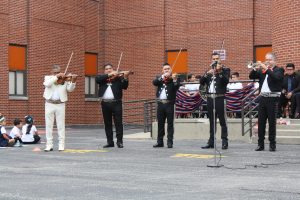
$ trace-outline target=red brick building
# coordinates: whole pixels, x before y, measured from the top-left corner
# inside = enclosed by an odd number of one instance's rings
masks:
[[[102,72],[102,65],[107,62],[117,65],[121,51],[124,55],[121,64],[121,70],[134,70],[134,75],[130,77],[130,87],[125,93],[125,100],[130,100],[154,97],[154,89],[151,83],[154,76],[160,73],[162,62],[173,60],[180,48],[184,49],[174,70],[183,73],[191,72],[202,75],[210,63],[211,50],[220,49],[223,39],[226,52],[226,59],[224,63],[234,71],[239,71],[243,79],[247,77],[249,71],[246,67],[247,61],[261,58],[265,51],[272,49],[278,56],[279,65],[283,66],[288,62],[294,62],[296,66],[300,66],[300,2],[296,0],[245,0],[241,1],[197,0],[69,0],[62,1],[56,0],[44,1],[40,0],[1,0],[0,5],[0,70],[1,89],[0,112],[7,116],[10,122],[14,117],[22,117],[29,113],[34,116],[38,124],[44,124],[43,76],[49,74],[52,64],[58,64],[65,68],[72,50],[74,54],[68,71],[85,76],[79,78],[76,90],[69,95],[69,101],[67,105],[67,124],[97,124],[101,120],[99,104],[94,97],[95,88],[93,82],[93,76]]]

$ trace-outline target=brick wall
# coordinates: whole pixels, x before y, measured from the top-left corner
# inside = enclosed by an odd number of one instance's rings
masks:
[[[0,94],[1,98],[0,105],[0,112],[4,115],[8,115],[9,111],[7,108],[8,102],[8,66],[8,54],[9,34],[8,28],[9,26],[9,7],[8,0],[4,1],[0,1],[0,25],[1,23],[0,30],[0,77],[1,85]]]
[[[257,0],[255,1],[254,2],[254,45],[271,45],[272,43],[272,23],[273,25],[272,16],[272,0]]]
[[[6,115],[10,121],[15,117],[22,117],[27,114],[31,114],[35,117],[38,124],[44,124],[43,76],[50,73],[52,63],[60,64],[64,70],[72,50],[74,56],[69,68],[70,72],[84,75],[84,52],[98,53],[98,73],[103,73],[102,67],[104,63],[111,62],[116,68],[121,51],[123,55],[120,70],[134,70],[134,75],[130,76],[129,89],[125,91],[124,100],[154,98],[155,89],[152,85],[152,79],[161,72],[161,65],[166,59],[166,50],[187,49],[189,71],[198,74],[203,74],[210,63],[210,55],[213,49],[220,49],[222,40],[225,39],[224,47],[227,53],[227,58],[224,64],[228,66],[234,71],[239,71],[243,79],[247,78],[249,71],[246,67],[246,62],[253,59],[253,45],[273,45],[273,49],[278,54],[280,65],[291,61],[299,64],[299,5],[298,1],[266,0],[233,1],[179,0],[127,0],[68,0],[64,1],[54,0],[49,1],[37,0],[33,1],[25,0],[2,0],[0,4],[0,61],[2,86],[0,91],[1,97],[1,112]],[[27,60],[27,68],[28,100],[8,100],[8,71],[7,67],[8,57],[7,52],[9,43],[27,45],[28,49]],[[102,120],[98,102],[85,100],[84,93],[84,77],[78,79],[77,89],[69,95],[69,101],[67,105],[67,124],[95,124]]]
[[[285,0],[287,1],[279,0],[274,0],[272,7],[273,33],[272,37],[273,47],[274,52],[277,54],[278,60],[278,64],[281,66],[285,66],[289,62],[293,62],[296,66],[297,69],[299,69],[300,63],[300,19],[299,15],[300,7],[300,2],[296,0]]]
[[[121,70],[134,70],[134,75],[130,77],[129,89],[125,93],[124,100],[129,100],[147,98],[154,98],[154,88],[152,85],[152,79],[161,72],[161,66],[164,60],[164,1],[161,0],[157,1],[147,0],[143,1],[135,0],[128,1],[116,0],[112,0],[104,2],[105,12],[105,62],[109,62],[116,66],[117,66],[121,51],[124,53],[120,67]]]

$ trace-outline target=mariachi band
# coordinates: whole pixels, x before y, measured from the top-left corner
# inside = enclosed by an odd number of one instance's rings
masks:
[[[252,65],[252,69],[249,75],[249,79],[258,79],[260,95],[258,113],[258,145],[255,151],[263,151],[265,147],[264,144],[266,123],[269,122],[269,140],[270,142],[269,151],[276,151],[276,120],[279,101],[282,97],[282,83],[287,81],[287,86],[283,90],[287,92],[284,97],[289,98],[296,89],[295,83],[291,82],[289,78],[285,79],[284,70],[276,65],[276,55],[271,52],[266,54],[264,63],[258,62]],[[113,126],[114,121],[116,133],[116,144],[118,148],[123,148],[123,111],[122,104],[123,90],[127,89],[129,84],[128,77],[134,72],[128,71],[119,71],[122,53],[116,71],[110,63],[103,66],[104,73],[96,76],[96,82],[99,86],[99,94],[104,122],[107,144],[102,147],[107,148],[114,147]],[[216,140],[215,136],[217,119],[218,117],[221,129],[222,150],[228,149],[228,129],[226,119],[226,102],[225,97],[226,89],[230,76],[230,69],[222,64],[219,53],[214,53],[211,55],[212,63],[210,67],[200,79],[200,85],[205,86],[207,101],[207,108],[210,125],[208,143],[200,148],[204,149],[215,148]],[[44,84],[45,88],[44,97],[46,101],[45,105],[46,133],[46,152],[53,150],[53,139],[52,132],[55,117],[58,128],[59,141],[58,150],[62,152],[65,148],[65,103],[68,99],[66,94],[75,90],[77,75],[72,74],[65,75],[72,56],[72,54],[64,74],[58,65],[54,65],[52,69],[52,75],[45,77]],[[174,109],[176,93],[180,86],[180,78],[172,75],[172,70],[181,51],[180,50],[173,65],[166,63],[162,64],[162,74],[156,77],[153,81],[153,85],[158,88],[156,89],[158,131],[157,142],[152,146],[155,148],[164,147],[165,123],[167,119],[167,148],[173,148],[174,128]]]
[[[249,79],[259,79],[260,100],[259,104],[258,117],[259,122],[258,145],[255,151],[260,151],[264,150],[264,142],[266,122],[269,121],[269,129],[270,151],[276,151],[276,112],[281,92],[283,77],[284,73],[283,69],[276,66],[276,57],[274,53],[268,53],[266,56],[266,62],[257,62],[250,73]],[[225,99],[226,87],[229,82],[230,74],[230,69],[222,64],[219,53],[213,53],[211,56],[212,60],[211,69],[207,70],[200,80],[200,84],[206,86],[207,100],[207,108],[210,125],[209,138],[207,144],[201,147],[204,149],[214,148],[215,142],[216,120],[218,117],[221,128],[222,150],[228,149],[228,129],[226,119],[226,109]],[[122,121],[122,105],[121,101],[123,89],[127,89],[128,85],[128,73],[124,73],[120,75],[117,71],[112,71],[112,65],[104,65],[105,74],[97,76],[97,82],[99,85],[99,96],[102,100],[101,103],[103,114],[107,139],[107,143],[103,148],[114,147],[112,129],[112,116],[114,119],[116,128],[117,146],[122,149],[123,144],[122,135],[123,137]],[[172,76],[172,66],[165,62],[162,67],[162,74],[156,77],[153,81],[153,85],[158,88],[156,89],[158,133],[157,142],[152,146],[155,148],[164,147],[165,122],[167,119],[167,148],[173,148],[174,126],[174,109],[176,93],[180,86],[180,82],[179,78]]]

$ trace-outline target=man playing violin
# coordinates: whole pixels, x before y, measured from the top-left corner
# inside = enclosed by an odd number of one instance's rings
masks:
[[[218,117],[220,122],[221,128],[222,149],[228,149],[228,132],[227,125],[225,117],[225,107],[224,109],[225,101],[225,94],[227,89],[227,85],[229,82],[230,73],[230,69],[225,67],[221,64],[220,55],[217,53],[212,53],[212,62],[211,67],[213,68],[206,72],[204,76],[202,76],[200,80],[200,84],[206,85],[207,97],[207,104],[208,114],[210,125],[210,136],[207,145],[203,146],[202,149],[214,148],[215,142],[214,136],[216,129],[216,117]]]
[[[45,112],[46,134],[46,148],[43,150],[47,152],[49,151],[53,151],[53,130],[54,118],[56,118],[56,122],[58,131],[58,141],[59,139],[58,150],[63,152],[65,148],[65,103],[68,99],[67,92],[71,92],[75,90],[77,75],[73,76],[69,76],[68,80],[65,79],[66,77],[64,73],[61,73],[60,65],[53,65],[52,70],[52,75],[45,76],[43,86],[44,84],[45,88],[43,96],[46,100],[45,105]],[[64,80],[66,82],[60,81]]]
[[[167,119],[168,128],[167,129],[168,133],[167,138],[167,144],[168,148],[173,148],[174,122],[174,106],[176,97],[176,93],[180,86],[180,79],[175,80],[172,76],[172,70],[169,63],[163,64],[162,75],[157,77],[153,81],[153,85],[157,87],[156,97],[157,99],[157,112],[158,130],[157,143],[152,147],[156,148],[160,147],[164,147],[163,139],[165,134],[165,120]]]
[[[123,90],[126,90],[128,87],[128,77],[131,71],[125,71],[121,73],[113,70],[112,64],[104,64],[104,74],[96,76],[96,81],[99,85],[99,96],[101,100],[102,113],[103,115],[107,140],[107,144],[102,147],[105,148],[114,147],[113,134],[112,121],[112,117],[116,128],[116,132],[117,144],[118,148],[123,148],[123,130],[122,107],[122,102]]]

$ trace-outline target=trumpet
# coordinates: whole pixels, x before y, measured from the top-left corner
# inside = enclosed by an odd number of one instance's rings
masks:
[[[261,68],[261,64],[267,65],[268,67],[269,63],[270,62],[256,62],[254,63],[253,61],[249,61],[247,64],[247,68],[251,69],[258,68],[258,67]]]

